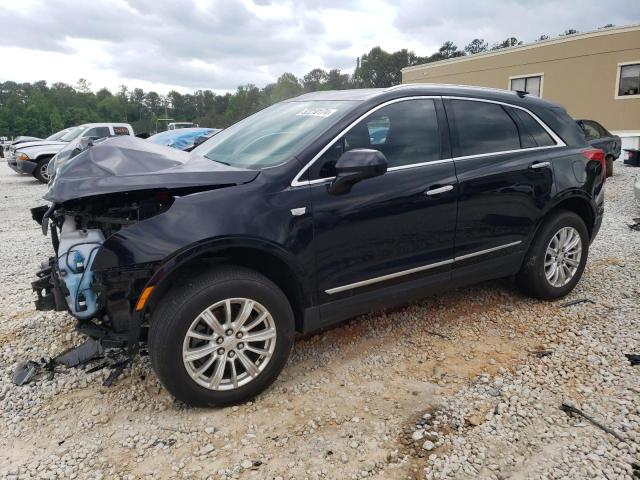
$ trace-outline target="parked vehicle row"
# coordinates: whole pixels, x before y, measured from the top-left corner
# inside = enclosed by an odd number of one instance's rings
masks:
[[[43,140],[32,137],[18,137],[5,148],[4,154],[10,167],[17,173],[30,174],[43,183],[47,183],[50,178],[50,173],[54,169],[49,167],[53,158],[71,141],[83,138],[98,139],[124,135],[134,136],[133,128],[127,123],[91,123],[65,129],[50,136]],[[150,137],[139,135],[143,138],[147,138],[154,143],[188,151],[220,131],[220,129],[202,128],[188,128],[193,124],[188,122],[170,124],[170,129]]]
[[[20,142],[8,150],[6,157],[9,167],[19,173],[30,174],[43,183],[48,183],[49,177],[47,169],[50,161],[67,143],[77,138],[97,138],[122,135],[134,136],[133,128],[128,123],[90,123],[67,129],[56,133],[44,140]]]
[[[62,160],[45,197],[51,204],[32,209],[34,219],[51,234],[54,254],[34,282],[38,309],[66,310],[78,319],[81,332],[132,352],[147,338],[152,365],[163,385],[176,397],[190,404],[207,406],[242,402],[268,387],[283,369],[292,347],[295,332],[308,332],[374,309],[389,307],[444,290],[494,278],[513,277],[523,292],[535,298],[554,299],[568,294],[582,277],[590,245],[600,227],[604,207],[605,155],[588,143],[577,123],[558,105],[518,92],[435,85],[405,85],[391,88],[311,93],[273,105],[223,130],[188,153],[128,136],[83,143]]]

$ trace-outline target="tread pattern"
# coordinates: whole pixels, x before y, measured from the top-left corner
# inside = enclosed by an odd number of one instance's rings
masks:
[[[223,265],[193,278],[184,284],[168,291],[155,309],[150,324],[148,342],[151,364],[164,386],[177,398],[191,405],[204,406],[217,406],[237,403],[253,397],[273,382],[285,364],[293,344],[294,334],[294,325],[293,312],[286,296],[273,282],[259,273],[244,267],[229,265]],[[189,309],[192,302],[202,299],[210,291],[242,286],[260,289],[266,295],[271,297],[269,308],[273,315],[277,325],[278,336],[274,355],[264,371],[253,381],[237,390],[216,392],[206,390],[189,379],[190,386],[176,375],[176,369],[183,369],[182,365],[172,365],[169,359],[174,356],[175,342],[179,342],[181,348],[183,338],[172,338],[177,325],[182,322],[181,317],[182,313]],[[273,309],[281,310],[278,314],[274,314]]]

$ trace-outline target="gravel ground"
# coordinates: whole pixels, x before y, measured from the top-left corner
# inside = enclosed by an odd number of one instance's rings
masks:
[[[287,368],[271,388],[252,402],[230,408],[208,410],[189,408],[174,401],[160,386],[145,357],[140,357],[112,387],[101,387],[108,370],[89,373],[73,368],[17,388],[9,379],[18,359],[52,356],[82,340],[73,330],[74,322],[68,314],[34,312],[30,282],[40,262],[50,254],[51,246],[30,217],[28,207],[35,206],[46,189],[30,178],[17,175],[0,163],[0,478],[215,478],[303,479],[546,478],[634,478],[634,464],[640,469],[640,366],[631,366],[623,353],[640,353],[640,254],[640,234],[626,226],[640,211],[633,201],[632,184],[639,171],[616,162],[616,176],[607,182],[605,219],[581,283],[566,300],[540,303],[519,295],[508,280],[496,281],[422,301],[403,308],[362,316],[336,328],[299,339]],[[579,417],[571,417],[559,409],[563,401],[582,410],[615,433],[608,433]],[[583,298],[593,301],[561,308],[564,301]]]

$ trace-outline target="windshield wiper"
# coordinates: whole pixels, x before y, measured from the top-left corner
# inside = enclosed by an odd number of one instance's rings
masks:
[[[223,161],[214,159],[209,157],[205,157],[215,162],[223,164],[227,166],[231,166],[231,164]]]

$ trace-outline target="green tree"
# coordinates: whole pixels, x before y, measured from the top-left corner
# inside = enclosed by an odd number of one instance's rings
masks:
[[[271,90],[269,98],[269,104],[274,103],[300,95],[303,91],[303,87],[300,83],[295,75],[291,73],[284,73],[279,77]]]
[[[491,50],[497,50],[505,48],[513,47],[514,46],[520,45],[524,42],[518,40],[516,37],[510,37],[500,42],[495,43],[491,48]]]
[[[424,61],[413,52],[403,49],[393,53],[389,53],[383,50],[379,47],[373,47],[368,54],[364,54],[358,59],[353,79],[354,85],[358,87],[387,87],[401,83],[401,69]]]
[[[319,90],[323,90],[328,80],[328,73],[324,70],[320,68],[315,68],[309,72],[303,77],[302,81],[304,89],[307,92],[315,91]]]
[[[49,124],[48,133],[53,133],[62,130],[64,127],[64,121],[57,108],[53,107],[53,108],[49,116]]]
[[[488,49],[488,43],[483,39],[475,38],[465,47],[464,51],[468,54],[472,55],[487,51]]]

